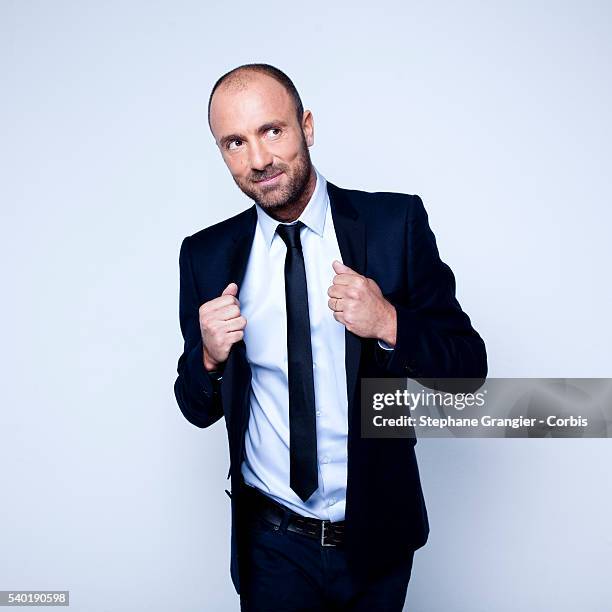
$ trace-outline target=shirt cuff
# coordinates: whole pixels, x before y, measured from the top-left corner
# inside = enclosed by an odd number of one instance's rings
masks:
[[[387,343],[381,340],[378,340],[378,345],[383,349],[389,351],[393,351],[394,349],[394,347],[389,346]]]

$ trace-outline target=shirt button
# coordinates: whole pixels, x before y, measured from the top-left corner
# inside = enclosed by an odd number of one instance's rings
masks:
[[[321,414],[321,411],[319,410],[316,411],[316,415],[318,418]]]
[[[330,460],[328,456],[324,456],[322,459],[322,463],[326,464],[329,463]]]
[[[336,499],[335,498],[331,498],[329,501],[329,504],[330,506],[335,504],[336,503]]]

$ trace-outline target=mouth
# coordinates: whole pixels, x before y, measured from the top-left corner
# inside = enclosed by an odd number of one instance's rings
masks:
[[[282,171],[266,179],[255,181],[258,185],[268,185],[273,184],[278,181],[279,177],[284,173]]]

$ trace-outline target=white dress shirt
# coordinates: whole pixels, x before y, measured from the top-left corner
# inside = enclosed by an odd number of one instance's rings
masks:
[[[345,360],[345,326],[335,319],[328,305],[328,291],[335,273],[332,266],[333,260],[342,261],[334,227],[325,178],[315,168],[316,178],[315,190],[299,218],[305,225],[300,232],[306,274],[312,350],[315,400],[318,473],[318,488],[305,503],[289,486],[290,461],[289,446],[289,404],[287,346],[287,325],[284,270],[286,246],[275,230],[279,223],[256,204],[257,225],[244,279],[238,295],[242,313],[247,319],[244,335],[247,358],[251,368],[250,416],[245,437],[245,458],[240,469],[245,481],[291,509],[305,516],[336,521],[344,520],[347,477],[347,448],[348,420]]]

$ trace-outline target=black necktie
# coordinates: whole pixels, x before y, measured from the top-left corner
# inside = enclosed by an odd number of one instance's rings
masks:
[[[290,445],[290,487],[303,501],[307,500],[318,487],[315,403],[312,354],[306,277],[303,254],[300,239],[300,229],[305,225],[300,221],[291,225],[278,224],[276,231],[287,246],[285,265],[285,292],[286,300],[289,397]]]

